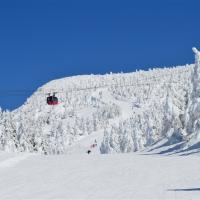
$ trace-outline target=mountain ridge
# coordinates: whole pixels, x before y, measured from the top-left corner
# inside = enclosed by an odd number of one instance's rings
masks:
[[[183,135],[182,140],[188,140],[190,134],[184,133],[185,129],[185,117],[193,89],[194,81],[194,70],[199,67],[197,56],[194,64],[161,69],[159,68],[146,71],[141,70],[133,73],[124,73],[100,75],[85,75],[69,77],[51,81],[39,88],[31,97],[27,99],[26,103],[17,109],[11,112],[1,112],[0,119],[0,149],[7,151],[20,151],[35,152],[47,154],[52,154],[69,153],[72,146],[78,144],[83,154],[89,149],[94,142],[90,138],[97,140],[98,146],[91,152],[100,153],[122,153],[140,151],[153,145],[163,139],[181,135]],[[55,106],[50,106],[46,104],[46,94],[55,92],[59,100],[59,104]],[[81,145],[81,141],[85,138],[89,138],[82,149]],[[91,135],[96,134],[97,139]],[[195,80],[198,82],[198,76]],[[73,152],[81,152],[76,150]]]

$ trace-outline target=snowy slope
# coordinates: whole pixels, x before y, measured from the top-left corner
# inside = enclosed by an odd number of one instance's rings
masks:
[[[174,156],[145,156],[134,154],[102,155],[72,155],[42,156],[22,153],[20,154],[7,154],[8,158],[6,161],[1,153],[0,156],[0,196],[1,200],[8,199],[16,200],[17,199],[24,200],[31,199],[35,200],[46,199],[119,199],[151,199],[158,200],[162,199],[171,200],[187,199],[198,200],[200,191],[199,166],[199,157],[195,156],[182,157]]]
[[[200,144],[200,53],[194,48],[195,58],[195,64],[177,67],[134,72],[135,73],[79,76],[70,77],[52,81],[41,87],[29,98],[25,104],[12,112],[0,112],[0,199],[38,199],[157,199],[177,199],[198,200],[200,189],[199,168]],[[53,106],[46,105],[46,94],[56,92],[59,99],[59,105]],[[91,149],[91,154],[85,153]]]
[[[195,65],[190,65],[145,71],[139,71],[132,73],[126,73],[99,75],[90,75],[69,77],[52,81],[39,88],[27,101],[24,105],[12,112],[0,112],[0,149],[6,151],[38,152],[45,154],[58,154],[65,153],[70,154],[81,153],[85,154],[87,150],[91,149],[93,153],[122,153],[140,151],[145,152],[168,153],[178,153],[187,151],[198,152],[200,147],[199,143],[200,139],[198,132],[198,127],[200,116],[196,114],[199,108],[198,103],[198,91],[200,78],[197,71],[200,68],[199,53],[196,49],[195,54],[196,56]],[[46,94],[56,92],[59,99],[59,105],[55,106],[50,106],[46,104]],[[97,142],[97,147],[90,147]]]

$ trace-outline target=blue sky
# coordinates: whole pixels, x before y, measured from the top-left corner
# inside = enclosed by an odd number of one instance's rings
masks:
[[[180,65],[193,62],[193,55],[191,51],[192,46],[200,47],[200,14],[199,10],[200,4],[199,0],[120,0],[53,0],[8,0],[6,1],[0,1],[0,67],[1,71],[0,86],[0,106],[4,109],[13,109],[21,105],[31,93],[43,84],[53,79],[72,75],[98,73],[103,74],[107,72],[130,72],[136,69],[147,69],[151,67],[156,67]],[[15,94],[19,90],[24,92]]]

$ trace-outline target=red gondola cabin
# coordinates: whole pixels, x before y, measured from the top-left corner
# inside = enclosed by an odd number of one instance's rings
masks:
[[[47,99],[47,104],[50,105],[57,105],[58,103],[58,98],[54,95],[52,96],[48,96]]]

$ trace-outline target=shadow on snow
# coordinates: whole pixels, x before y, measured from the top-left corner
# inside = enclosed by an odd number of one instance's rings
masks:
[[[168,191],[181,191],[179,192],[184,191],[199,191],[200,193],[200,188],[183,188],[181,189],[168,189]]]

